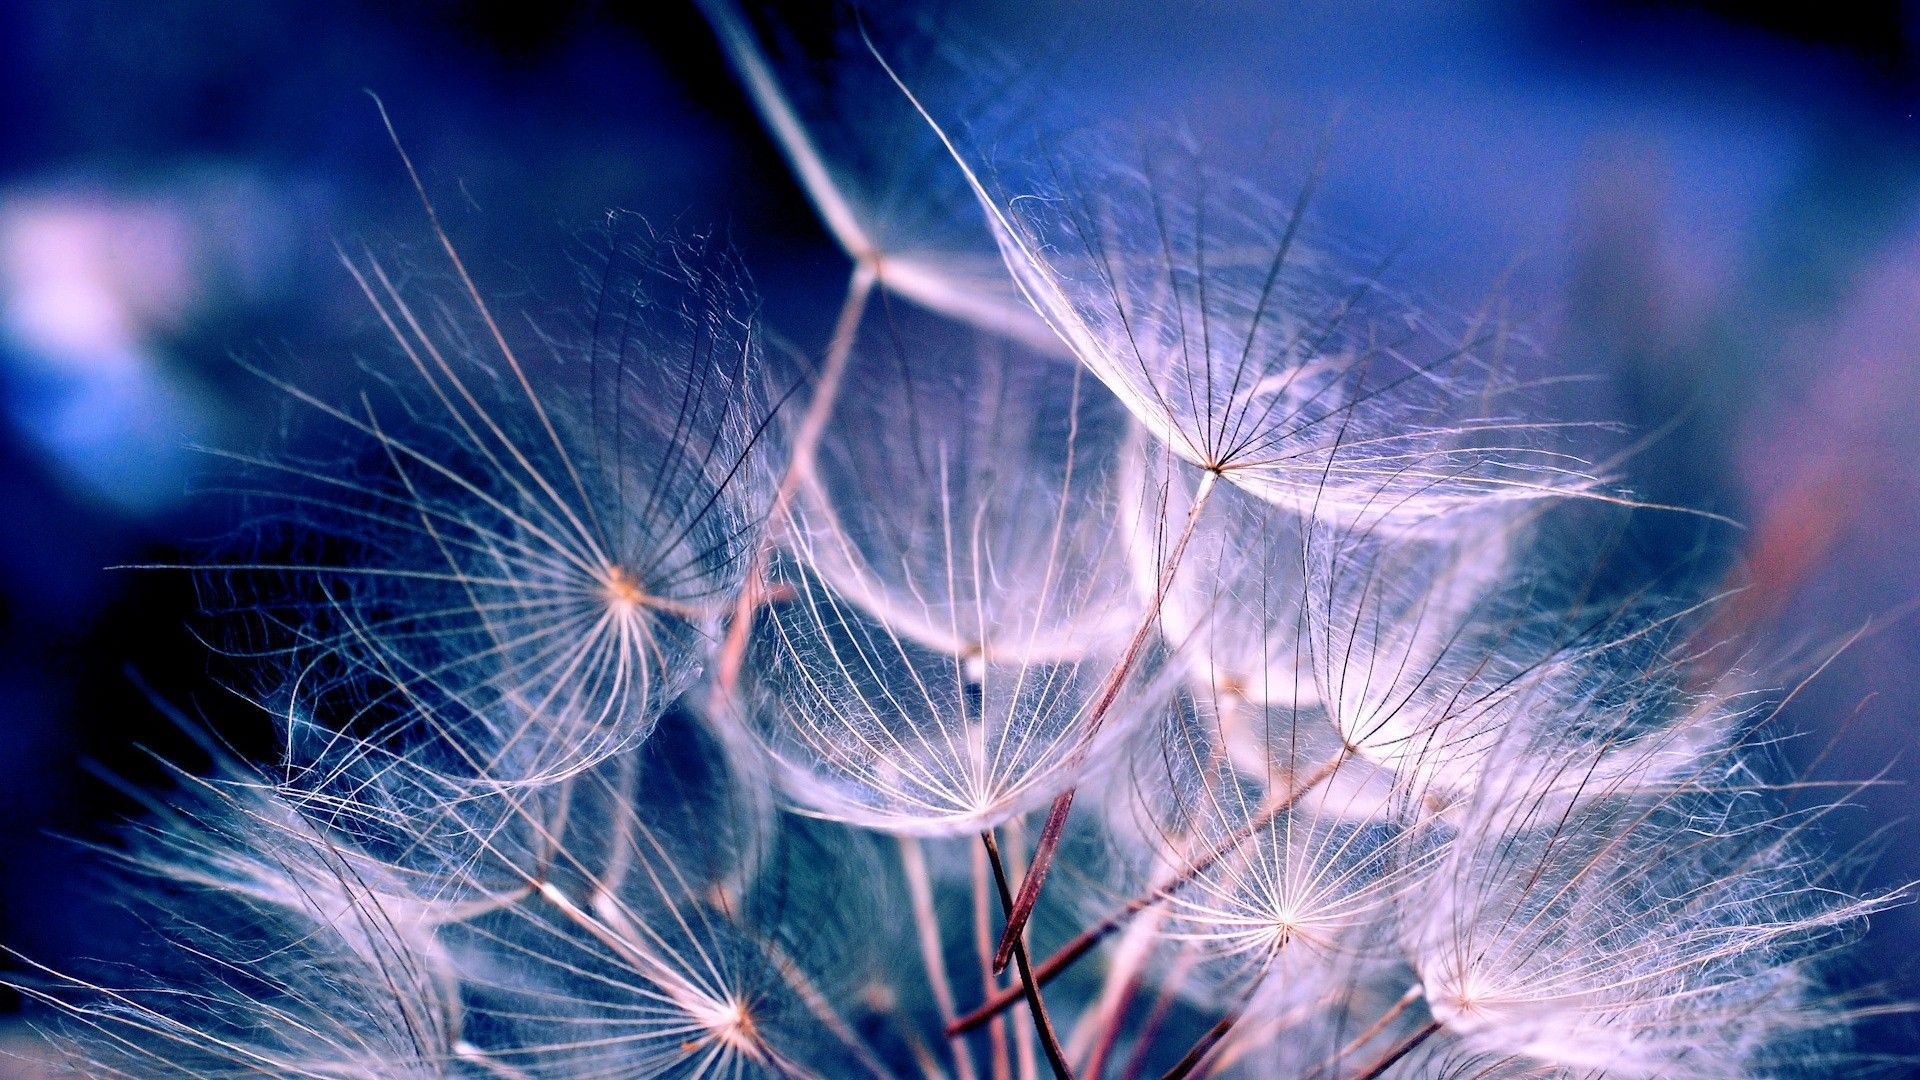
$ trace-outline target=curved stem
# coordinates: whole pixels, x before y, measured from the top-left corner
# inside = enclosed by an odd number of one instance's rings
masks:
[[[1355,1076],[1351,1080],[1375,1080],[1387,1070],[1429,1038],[1438,1032],[1442,1026],[1438,1020],[1432,1020],[1384,1053],[1369,1066]]]
[[[974,947],[980,967],[982,990],[990,995],[1001,988],[990,969],[991,954],[995,943],[990,926],[990,908],[996,906],[992,897],[991,874],[985,849],[975,850],[970,864],[973,908],[973,927]],[[991,1080],[1011,1080],[1012,1070],[1006,1019],[1004,1015],[996,1017],[988,1024]]]
[[[1219,471],[1205,471],[1196,489],[1182,531],[1169,552],[1148,611],[1113,670],[1108,675],[1087,714],[1084,724],[1088,740],[1100,729],[1124,687],[1157,622],[1182,557],[1195,532],[1200,516],[1220,478]],[[1003,970],[1032,913],[1059,844],[1078,785],[1070,786],[1055,799],[1008,919],[994,958],[994,970]]]
[[[1044,1051],[1057,1080],[1072,1080],[1072,1073],[1046,1011],[1038,983],[1033,976],[1024,941],[1017,939],[1013,951],[1020,979]],[[1003,860],[992,830],[981,832],[981,838],[990,862],[1003,908],[1010,908],[1012,899]]]
[[[1409,1007],[1424,996],[1424,988],[1417,983],[1411,988],[1391,1007],[1371,1025],[1346,1043],[1332,1060],[1324,1063],[1304,1076],[1301,1080],[1315,1080],[1330,1069],[1334,1069],[1350,1055],[1357,1051],[1376,1036]]]
[[[1162,901],[1271,824],[1307,792],[1332,775],[1344,758],[1338,756],[1322,764],[1278,799],[1201,856],[1188,863],[1165,882],[1132,899],[1099,922],[1081,932],[1033,969],[1042,984],[1052,979],[1139,912]],[[1020,999],[1019,987],[1009,987],[989,997],[986,1001],[948,1026],[947,1033],[953,1036],[977,1028]]]

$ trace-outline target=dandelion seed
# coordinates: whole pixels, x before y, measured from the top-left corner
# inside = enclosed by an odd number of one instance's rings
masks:
[[[1327,517],[1388,510],[1395,519],[1416,521],[1469,507],[1580,490],[1592,482],[1575,459],[1512,444],[1530,425],[1489,419],[1460,420],[1459,403],[1472,397],[1446,387],[1498,333],[1475,322],[1456,334],[1437,333],[1372,280],[1342,281],[1339,270],[1297,242],[1311,183],[1290,208],[1252,185],[1206,168],[1194,155],[1174,166],[1127,167],[1140,156],[1093,143],[1041,154],[1048,174],[1011,191],[991,188],[905,82],[889,67],[889,75],[952,154],[978,200],[1021,293],[1079,361],[1102,380],[1155,439],[1186,461],[1265,500]],[[1495,388],[1473,386],[1483,400]]]
[[[887,348],[871,350],[851,372],[863,392],[837,411],[833,431],[801,485],[794,554],[841,595],[907,640],[984,665],[1077,660],[1114,650],[1140,616],[1126,599],[1119,541],[1122,495],[1133,487],[1120,472],[1115,434],[1124,430],[1124,417],[1097,384],[1000,341],[952,332],[954,327],[894,316]]]
[[[17,989],[60,1010],[57,1041],[63,1060],[93,1076],[282,1076],[335,1080],[452,1077],[463,1008],[448,956],[434,939],[432,913],[377,863],[312,825],[259,779],[236,779],[185,782],[166,818],[141,830],[115,858],[129,877],[128,904],[154,935],[143,955],[98,963],[85,978],[40,969],[45,978]]]
[[[852,822],[917,835],[978,833],[1050,798],[1088,765],[1102,738],[1085,719],[1117,648],[1134,623],[1114,519],[1113,445],[1093,422],[1100,405],[1070,370],[991,350],[869,373],[872,396],[840,425],[798,510],[797,566],[785,575],[795,598],[769,613],[763,641],[750,656],[760,684],[748,721],[780,762],[791,795],[807,809]],[[1149,692],[1149,673],[1128,688],[1136,696]]]
[[[1405,932],[1435,1024],[1481,1052],[1522,1056],[1543,1064],[1623,1076],[1716,1076],[1764,1071],[1783,1051],[1806,1065],[1833,1051],[1819,1049],[1845,1021],[1845,1009],[1824,1003],[1816,966],[1839,932],[1886,900],[1849,898],[1832,886],[1830,874],[1804,862],[1798,847],[1809,819],[1778,816],[1741,795],[1740,770],[1719,762],[1681,784],[1663,775],[1666,792],[1650,796],[1629,777],[1594,781],[1598,790],[1572,807],[1543,787],[1492,787],[1454,835],[1423,885],[1406,896]]]
[[[358,727],[408,738],[416,764],[431,755],[447,774],[474,783],[539,783],[577,773],[642,739],[662,710],[690,684],[742,582],[768,496],[759,464],[774,403],[761,394],[750,328],[741,321],[733,273],[712,250],[634,247],[615,240],[602,265],[590,269],[596,292],[588,325],[539,341],[564,359],[550,364],[521,359],[476,293],[473,312],[488,331],[475,341],[446,314],[430,320],[377,263],[349,264],[404,354],[403,377],[354,407],[336,406],[288,384],[286,391],[369,463],[350,473],[323,462],[230,455],[249,470],[251,491],[289,508],[282,521],[336,539],[344,554],[326,561],[238,562],[214,572],[250,582],[251,613],[284,625],[285,651],[307,667],[302,686],[319,695],[343,685],[364,697]]]

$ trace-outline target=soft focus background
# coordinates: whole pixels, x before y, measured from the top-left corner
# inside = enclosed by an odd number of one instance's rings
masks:
[[[195,629],[193,587],[181,574],[109,567],[195,558],[227,525],[217,497],[193,492],[201,445],[257,445],[281,420],[278,396],[233,362],[248,357],[344,379],[380,339],[333,245],[424,253],[422,218],[365,88],[383,97],[456,239],[490,289],[567,297],[569,240],[615,206],[663,223],[720,227],[742,250],[779,330],[808,348],[822,339],[845,270],[689,4],[468,2],[14,0],[0,4],[0,943],[49,961],[110,948],[90,935],[98,886],[74,844],[138,805],[104,776],[138,787],[161,778],[147,753],[196,760],[193,742],[156,702],[257,739]],[[1773,655],[1819,660],[1856,629],[1872,627],[1790,704],[1786,756],[1832,777],[1886,777],[1834,824],[1877,886],[1920,879],[1920,822],[1911,821],[1920,767],[1920,619],[1900,617],[1920,596],[1920,15],[1912,4],[1829,2],[1770,17],[1724,0],[1535,0],[1529,3],[976,0],[956,12],[972,33],[1028,67],[1033,112],[1057,97],[1112,116],[1179,111],[1204,131],[1277,111],[1332,133],[1318,213],[1340,233],[1400,253],[1397,272],[1448,304],[1477,305],[1490,295],[1558,367],[1598,376],[1578,394],[1584,409],[1657,437],[1620,468],[1645,497],[1732,514],[1753,526],[1738,534],[1687,517],[1652,515],[1630,538],[1644,565],[1752,585],[1729,614]],[[1858,964],[1905,996],[1919,996],[1920,914],[1910,907],[1880,918]],[[1911,1051],[1891,1024],[1875,1045]]]

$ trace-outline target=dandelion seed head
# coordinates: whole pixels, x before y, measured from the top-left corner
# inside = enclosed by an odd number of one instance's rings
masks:
[[[1461,416],[1462,391],[1487,375],[1474,357],[1495,335],[1479,326],[1448,335],[1408,312],[1382,283],[1342,281],[1334,262],[1298,237],[1305,203],[1290,208],[1191,153],[1176,161],[1125,138],[1118,144],[1036,154],[1051,165],[1040,178],[981,180],[985,170],[968,170],[1015,282],[1069,351],[1112,390],[1152,437],[1185,460],[1268,502],[1325,517],[1419,521],[1476,507],[1583,489],[1592,482],[1577,460],[1523,446],[1526,424]]]
[[[774,568],[792,598],[768,609],[749,652],[756,685],[746,721],[778,761],[790,795],[807,810],[866,825],[920,834],[978,832],[1046,801],[1122,736],[1126,723],[1095,726],[1087,717],[1128,634],[1142,616],[1128,587],[1114,492],[1121,483],[1111,403],[1075,371],[963,335],[961,352],[911,352],[863,369],[871,393],[846,404],[796,507],[791,559]],[[1155,694],[1157,663],[1149,663],[1117,689],[1127,714]]]
[[[404,153],[454,281],[444,292],[364,251],[342,256],[392,343],[346,393],[264,373],[313,430],[272,452],[226,454],[252,550],[198,569],[212,605],[241,616],[235,651],[264,672],[250,694],[278,723],[279,757],[264,771],[225,762],[149,801],[152,818],[100,854],[126,877],[139,948],[73,976],[42,968],[15,987],[51,1012],[64,1059],[90,1075],[523,1080],[890,1077],[1145,1076],[1578,1080],[1846,1074],[1849,1029],[1877,1006],[1843,988],[1831,958],[1894,894],[1860,890],[1820,836],[1841,798],[1772,779],[1775,705],[1713,640],[1712,602],[1617,584],[1565,535],[1572,512],[1616,500],[1532,412],[1498,320],[1445,316],[1350,261],[1309,220],[1309,199],[1252,183],[1176,138],[1053,138],[1036,154],[974,162],[940,113],[955,110],[970,142],[995,146],[998,114],[971,101],[966,48],[916,11],[875,13],[789,43],[769,14],[701,0],[727,57],[829,232],[854,264],[835,329],[818,358],[795,345],[790,385],[762,367],[759,318],[733,258],[699,238],[670,243],[620,214],[580,262],[589,300],[560,312],[498,304],[461,259]]]
[[[283,509],[254,528],[269,552],[327,537],[318,559],[254,557],[209,570],[239,585],[242,611],[269,627],[264,660],[307,666],[304,709],[337,712],[322,696],[343,689],[358,697],[366,727],[411,740],[416,763],[436,741],[436,767],[471,784],[541,783],[578,772],[637,742],[699,672],[719,618],[739,592],[771,491],[762,456],[778,433],[736,269],[711,245],[662,240],[616,217],[599,251],[584,258],[591,305],[583,319],[521,331],[473,291],[466,306],[441,306],[403,286],[372,256],[346,260],[400,353],[376,388],[356,402],[334,402],[291,383],[280,384],[321,438],[344,444],[358,468],[282,456],[232,455],[250,499]]]

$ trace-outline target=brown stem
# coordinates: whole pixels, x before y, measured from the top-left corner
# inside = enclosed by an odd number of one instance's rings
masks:
[[[974,943],[983,993],[991,995],[1001,988],[990,968],[991,955],[995,942],[990,925],[990,908],[998,906],[992,896],[991,873],[984,849],[976,849],[970,862]],[[994,1018],[987,1026],[989,1037],[989,1061],[992,1072],[991,1080],[1011,1080],[1011,1061],[1008,1050],[1007,1020],[1004,1014]]]
[[[1264,809],[1199,858],[1187,864],[1168,881],[1137,897],[1073,938],[1034,968],[1036,977],[1045,984],[1144,909],[1164,900],[1174,891],[1193,880],[1253,836],[1268,827],[1306,793],[1336,771],[1343,758],[1336,757],[1321,765],[1271,806]],[[948,1026],[947,1034],[951,1036],[975,1029],[1020,999],[1019,987],[1008,987],[990,996],[986,1001]]]
[[[1201,513],[1221,476],[1217,471],[1207,470],[1196,489],[1181,532],[1169,554],[1148,611],[1113,670],[1108,675],[1086,716],[1086,737],[1089,741],[1099,731],[1145,646],[1159,615],[1184,552],[1195,532]],[[994,957],[994,971],[1003,970],[1029,919],[1057,849],[1078,785],[1067,788],[1054,802],[1015,901]]]
[[[1355,1076],[1352,1080],[1375,1080],[1401,1059],[1439,1031],[1442,1025],[1434,1019],[1390,1049],[1363,1071]]]
[[[1175,1065],[1162,1076],[1161,1080],[1183,1080],[1192,1074],[1206,1056],[1226,1035],[1241,1016],[1237,1010],[1223,1017],[1204,1034]]]
[[[1051,806],[1027,873],[1023,877],[1018,898],[1011,901],[1006,924],[995,952],[993,967],[996,973],[1004,970],[1012,954],[1019,949],[1023,934],[1038,898],[1040,888],[1049,871],[1077,791],[1076,785],[1069,787],[1056,798]]]
[[[1102,1075],[1123,1027],[1121,1022],[1130,1007],[1140,985],[1140,976],[1137,971],[1127,976],[1126,982],[1116,996],[1110,1014],[1106,1019],[1087,1061],[1086,1075],[1096,1079]]]
[[[1218,1061],[1209,1063],[1210,1056],[1244,1015],[1248,1002],[1244,1002],[1229,1011],[1196,1042],[1174,1067],[1162,1076],[1162,1080],[1185,1080],[1190,1076],[1201,1080]],[[1248,981],[1246,996],[1249,1002],[1264,981],[1276,956],[1271,953]]]
[[[1416,984],[1370,1026],[1347,1042],[1332,1060],[1323,1063],[1305,1075],[1301,1080],[1315,1080],[1327,1071],[1335,1069],[1350,1055],[1357,1051],[1381,1032],[1424,994],[1423,986]]]
[[[943,954],[939,923],[935,912],[931,883],[920,839],[902,836],[898,840],[904,873],[907,881],[922,961],[936,1005],[944,1021],[951,1022],[957,1013],[951,982]],[[962,1043],[952,1047],[954,1063],[959,1080],[977,1080],[971,1049]]]
[[[1122,1080],[1138,1080],[1144,1067],[1147,1056],[1155,1042],[1157,1034],[1171,1010],[1176,999],[1178,983],[1191,967],[1191,962],[1183,959],[1171,978],[1165,981],[1148,1013],[1142,1022],[1126,1067],[1122,1074]]]
[[[1071,1071],[1044,1006],[1039,985],[1033,976],[1024,940],[1017,940],[1013,951],[1019,975],[1042,1046],[1057,1080],[1074,1080]],[[993,872],[1003,909],[1011,909],[1012,898],[1003,861],[992,829],[980,833]]]

